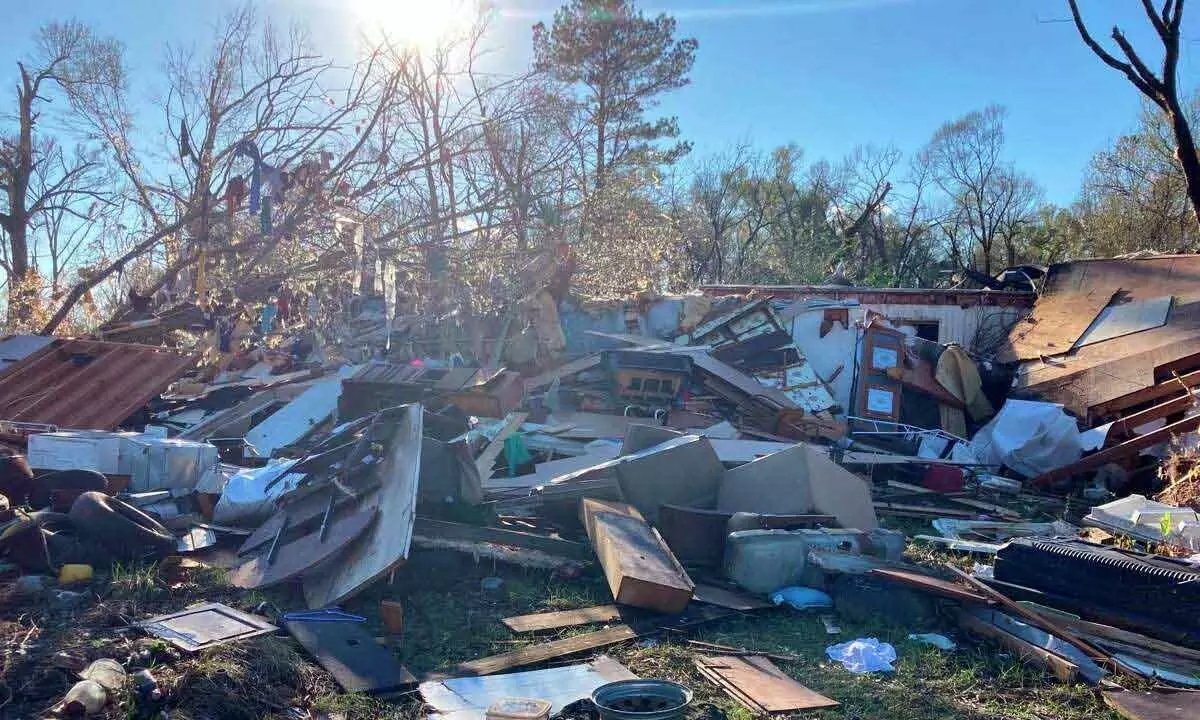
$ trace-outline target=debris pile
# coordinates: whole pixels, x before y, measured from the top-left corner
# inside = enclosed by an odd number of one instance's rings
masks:
[[[0,374],[0,543],[17,605],[113,580],[120,568],[159,560],[159,575],[188,566],[226,569],[221,601],[122,618],[122,629],[160,638],[188,658],[229,643],[293,641],[345,691],[401,701],[418,693],[435,716],[545,718],[595,704],[601,717],[630,717],[630,709],[681,715],[694,694],[674,678],[642,678],[602,650],[629,643],[683,640],[697,676],[752,712],[769,714],[837,707],[840,701],[799,683],[784,667],[803,658],[686,638],[746,614],[812,613],[831,634],[827,655],[853,673],[893,672],[912,641],[952,654],[965,643],[997,647],[1065,682],[1097,684],[1114,708],[1178,705],[1181,695],[1116,691],[1126,677],[1177,687],[1200,687],[1200,535],[1195,456],[1200,346],[1192,346],[1189,257],[1074,262],[1049,268],[1042,291],[898,290],[834,287],[723,288],[605,308],[548,305],[516,333],[537,336],[512,359],[507,321],[485,357],[451,341],[442,352],[417,351],[421,322],[404,322],[368,297],[304,317],[296,308],[190,305],[104,327],[101,339],[10,337],[0,342],[6,367]],[[462,661],[444,660],[420,679],[399,659],[411,625],[400,588],[416,553],[461,557],[492,570],[479,582],[481,600],[505,596],[504,566],[575,582],[602,578],[601,604],[504,617],[501,624],[516,637],[599,624],[605,626]],[[106,674],[90,665],[60,693],[62,713],[141,703],[121,691],[141,666],[113,660]],[[887,638],[842,636],[839,624],[871,621],[899,628]],[[152,681],[155,708],[180,701]]]

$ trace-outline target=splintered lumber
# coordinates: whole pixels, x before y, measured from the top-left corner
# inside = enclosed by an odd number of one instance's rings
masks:
[[[1106,464],[1134,456],[1142,450],[1167,441],[1176,436],[1192,432],[1200,427],[1200,414],[1182,419],[1087,456],[1076,462],[1053,470],[1032,479],[1032,483],[1039,487],[1059,481],[1087,471],[1097,469]]]
[[[960,585],[938,578],[920,573],[888,568],[877,568],[872,570],[871,574],[887,579],[924,592],[964,602],[985,605],[990,604],[988,598]]]
[[[600,630],[551,641],[521,649],[462,663],[454,667],[454,673],[464,675],[489,675],[598,649],[637,638],[656,635],[667,630],[683,630],[732,615],[731,611],[712,607],[697,607],[680,616],[671,617],[662,616],[641,621],[635,624],[619,624]]]
[[[552,383],[555,379],[567,377],[600,365],[602,357],[597,353],[580,358],[536,376],[525,380],[526,393],[532,391]]]
[[[539,644],[534,646],[462,663],[455,667],[455,673],[467,675],[490,675],[559,658],[595,650],[639,637],[638,631],[626,624],[619,624],[605,629]]]
[[[1126,720],[1192,720],[1200,716],[1200,693],[1192,691],[1166,691],[1144,692],[1128,690],[1120,692],[1110,691],[1102,691],[1104,702]]]
[[[520,428],[528,415],[527,413],[514,413],[509,416],[504,425],[476,460],[476,467],[481,480],[486,480],[491,477],[496,459],[503,450],[506,439]]]
[[[970,498],[948,497],[924,487],[896,481],[888,481],[887,485],[889,487],[947,500],[953,503],[987,511],[990,513],[1015,520],[1022,519],[1020,514],[1010,509],[1000,505]]]
[[[621,609],[615,605],[601,605],[572,610],[537,613],[504,618],[500,621],[512,632],[529,632],[551,630],[617,620],[621,619]]]
[[[1023,620],[1056,636],[1075,646],[1095,662],[1113,668],[1115,664],[1110,655],[1086,642],[1073,633],[1064,629],[1044,616],[1011,600],[1006,596],[949,563],[945,563],[945,567],[983,594]]]
[[[542,552],[547,554],[585,563],[592,561],[592,555],[587,546],[581,543],[543,535],[499,528],[485,527],[421,517],[417,517],[414,527],[414,536],[421,538],[478,543],[486,543]]]
[[[1074,682],[1078,677],[1079,669],[1077,665],[1059,656],[1011,634],[987,622],[962,611],[958,611],[956,616],[959,624],[964,630],[995,639],[1004,647],[1017,655],[1022,661],[1036,664],[1046,669],[1062,682],[1069,684]]]
[[[624,503],[584,498],[580,507],[582,521],[604,572],[613,595],[618,603],[673,614],[682,612],[691,600],[694,590],[694,584],[658,533],[648,525],[635,507]]]
[[[695,663],[700,673],[715,683],[750,710],[767,714],[837,707],[839,703],[816,692],[795,681],[765,657],[755,657],[732,655],[724,655],[710,658],[696,658]]]

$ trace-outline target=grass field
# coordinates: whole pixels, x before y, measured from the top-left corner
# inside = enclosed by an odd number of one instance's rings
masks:
[[[335,683],[287,636],[269,636],[225,646],[197,656],[183,656],[163,642],[126,631],[127,622],[201,601],[221,601],[248,610],[267,600],[283,610],[300,607],[299,595],[291,590],[249,594],[226,586],[219,571],[197,568],[166,578],[153,567],[115,569],[109,579],[99,579],[75,607],[58,608],[7,597],[0,608],[3,654],[0,717],[36,717],[61,697],[73,680],[56,653],[86,658],[139,656],[153,665],[153,672],[169,695],[171,719],[301,717],[290,709],[351,718],[413,718],[425,715],[416,697],[390,702],[340,693]],[[842,703],[839,708],[801,715],[816,718],[919,720],[949,719],[1116,720],[1089,687],[1082,685],[1068,687],[1010,657],[995,645],[962,635],[951,624],[934,622],[922,627],[893,626],[884,615],[855,623],[840,617],[841,635],[830,636],[815,613],[776,609],[719,620],[690,634],[691,639],[800,656],[802,661],[777,664],[805,685]],[[498,622],[501,617],[532,612],[569,609],[611,601],[598,572],[574,579],[555,579],[550,572],[493,565],[460,553],[417,551],[391,587],[382,582],[345,608],[368,617],[367,628],[382,636],[377,610],[379,599],[398,598],[405,606],[406,633],[396,652],[415,675],[448,669],[456,663],[591,629],[595,626],[536,636],[514,635]],[[696,692],[691,717],[711,717],[710,705],[739,720],[751,715],[697,673],[692,664],[697,651],[675,635],[610,647],[606,652],[640,676],[674,679]],[[899,656],[895,673],[854,675],[824,657],[825,646],[858,637],[875,637],[894,644]],[[958,649],[946,652],[905,638],[911,632],[942,632],[958,641]],[[492,574],[505,579],[503,592],[483,593],[479,580]],[[110,708],[109,717],[131,717],[127,708]]]

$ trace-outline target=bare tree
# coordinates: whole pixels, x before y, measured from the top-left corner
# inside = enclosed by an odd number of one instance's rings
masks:
[[[38,290],[22,287],[39,271],[34,260],[31,234],[71,215],[84,222],[89,219],[80,207],[96,201],[107,202],[107,190],[94,179],[100,166],[91,154],[80,152],[67,156],[53,133],[44,130],[43,106],[50,101],[52,90],[73,92],[95,87],[114,86],[121,82],[120,48],[114,41],[101,39],[79,23],[52,23],[39,30],[35,55],[29,62],[19,62],[14,133],[0,137],[0,189],[6,202],[0,217],[0,226],[6,241],[4,264],[10,283],[8,318],[10,324],[29,321]],[[61,268],[53,269],[55,277]]]
[[[990,106],[981,111],[975,111],[942,126],[935,134],[925,151],[930,162],[934,181],[949,202],[940,226],[953,231],[951,253],[960,267],[978,268],[990,276],[994,262],[999,261],[997,241],[1007,250],[1015,248],[1016,234],[1035,214],[1040,191],[1032,180],[1018,172],[1003,157],[1004,135],[1003,125],[1004,109],[998,106]],[[977,248],[977,252],[968,252],[957,241],[964,234]],[[1015,257],[1015,253],[1008,253],[1005,257]]]
[[[1143,8],[1163,47],[1162,71],[1158,76],[1146,63],[1118,27],[1113,28],[1111,36],[1127,60],[1122,61],[1106,50],[1090,34],[1080,12],[1077,0],[1068,0],[1075,25],[1085,44],[1107,65],[1120,72],[1147,98],[1162,110],[1170,124],[1175,143],[1175,158],[1183,173],[1195,220],[1200,224],[1200,161],[1188,114],[1179,97],[1177,68],[1180,54],[1181,26],[1185,0],[1163,0],[1161,9],[1157,9],[1151,0],[1141,0]]]
[[[258,20],[249,4],[229,15],[217,29],[208,55],[173,49],[168,56],[168,83],[163,120],[169,145],[156,148],[134,142],[135,134],[125,90],[73,94],[72,99],[112,150],[116,165],[126,182],[128,199],[138,211],[128,224],[137,226],[123,251],[104,259],[72,288],[43,331],[50,331],[91,288],[121,272],[129,263],[165,246],[164,241],[174,237],[175,255],[161,258],[159,280],[137,290],[144,294],[171,282],[178,272],[205,262],[204,270],[235,281],[263,273],[283,277],[289,269],[320,266],[324,257],[343,251],[333,227],[335,217],[356,216],[358,207],[388,187],[391,178],[422,164],[391,152],[396,135],[381,129],[399,99],[398,77],[374,51],[350,68],[339,68],[310,51],[305,33],[296,28],[283,35]],[[230,190],[238,167],[245,177],[240,180],[251,187],[255,173],[262,179],[261,208],[256,216],[242,215],[243,196]]]

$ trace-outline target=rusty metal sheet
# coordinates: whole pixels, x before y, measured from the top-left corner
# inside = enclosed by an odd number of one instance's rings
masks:
[[[60,428],[112,430],[194,365],[198,357],[151,346],[76,339],[59,339],[12,365],[0,375],[0,420],[54,425]]]

